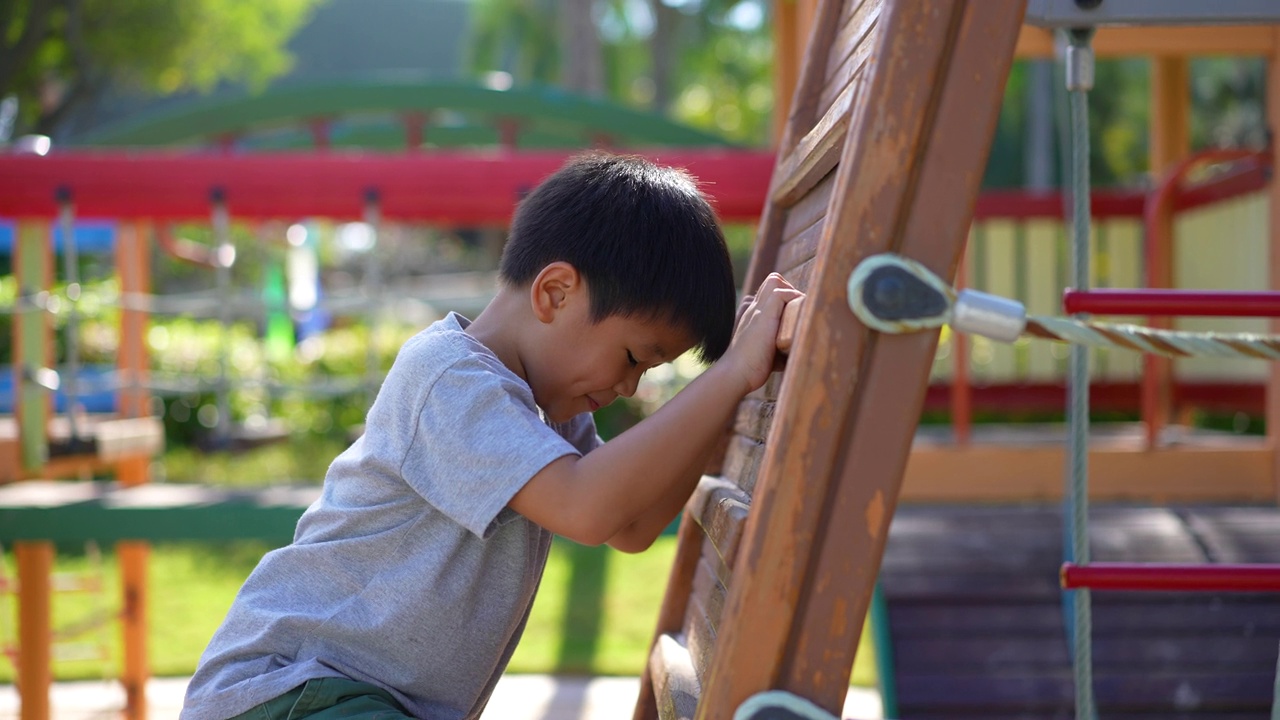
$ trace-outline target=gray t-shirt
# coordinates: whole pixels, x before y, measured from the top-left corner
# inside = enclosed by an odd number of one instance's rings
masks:
[[[415,717],[445,720],[478,717],[522,634],[553,535],[505,506],[533,475],[560,456],[587,453],[600,443],[589,413],[562,425],[545,421],[528,386],[480,342],[463,332],[469,321],[453,313],[409,340],[402,348],[369,413],[365,434],[331,464],[320,499],[300,517],[293,544],[267,554],[244,584],[220,629],[215,633],[188,688],[181,720],[224,720],[278,696],[314,677],[346,677],[387,688]]]

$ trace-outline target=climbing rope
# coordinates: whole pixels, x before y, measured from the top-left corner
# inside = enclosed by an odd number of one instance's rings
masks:
[[[1009,343],[1023,337],[1089,347],[1130,350],[1174,357],[1230,357],[1280,361],[1280,335],[1178,331],[1096,321],[1078,317],[1027,315],[1021,302],[971,289],[957,290],[919,263],[890,253],[866,258],[851,275],[848,285],[848,303],[864,325],[880,332],[895,334],[933,329],[948,325],[955,331]]]
[[[1091,207],[1088,120],[1088,92],[1093,87],[1094,59],[1091,47],[1093,28],[1069,30],[1065,61],[1066,86],[1069,96],[1071,143],[1072,216],[1071,223],[1073,233],[1072,276],[1075,287],[1086,290],[1089,285]],[[1064,517],[1069,520],[1064,540],[1064,561],[1085,566],[1089,561],[1088,520],[1088,489],[1089,357],[1083,344],[1072,344],[1069,362],[1068,388],[1069,404],[1069,430],[1066,474],[1067,486],[1064,496]],[[1091,599],[1089,589],[1070,590],[1064,601],[1073,609],[1069,630],[1074,642],[1072,655],[1075,683],[1075,713],[1077,720],[1095,720],[1097,716],[1092,680]]]

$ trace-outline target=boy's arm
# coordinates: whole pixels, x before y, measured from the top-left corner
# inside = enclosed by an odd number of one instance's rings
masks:
[[[731,347],[721,359],[650,417],[586,455],[561,457],[540,471],[511,499],[510,508],[547,529],[583,544],[597,545],[611,540],[638,520],[636,546],[650,530],[655,534],[675,515],[696,484],[704,457],[722,432],[741,397],[764,384],[773,368],[779,322],[785,304],[802,296],[776,273],[766,280],[740,321]],[[667,517],[656,530],[652,530],[664,513]]]

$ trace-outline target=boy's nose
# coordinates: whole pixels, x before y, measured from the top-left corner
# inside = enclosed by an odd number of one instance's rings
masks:
[[[632,372],[626,375],[614,388],[618,395],[629,398],[635,394],[641,374]]]

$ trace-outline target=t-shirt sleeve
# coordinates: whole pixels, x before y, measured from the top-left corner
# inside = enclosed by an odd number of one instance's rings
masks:
[[[527,387],[514,377],[493,370],[482,361],[471,359],[457,362],[442,373],[429,390],[418,416],[416,430],[402,467],[402,476],[428,503],[476,535],[485,538],[493,531],[500,512],[517,492],[540,470],[561,456],[582,454],[541,419]]]

